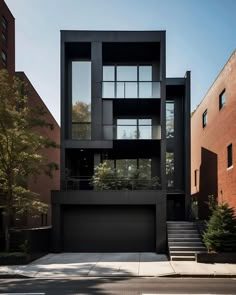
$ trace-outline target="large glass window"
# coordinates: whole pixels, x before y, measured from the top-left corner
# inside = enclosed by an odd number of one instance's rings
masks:
[[[174,138],[174,102],[172,101],[168,101],[166,104],[166,138]]]
[[[117,130],[116,139],[152,139],[152,119],[117,119]]]
[[[103,67],[103,98],[151,98],[160,96],[160,82],[152,82],[152,65],[134,65],[130,66],[124,65],[107,65]]]
[[[174,153],[172,152],[167,152],[166,155],[166,175],[167,187],[169,188],[174,187]]]
[[[73,61],[72,64],[72,139],[87,140],[91,139],[91,61]]]
[[[109,159],[111,160],[106,160],[106,161],[111,169],[116,169],[117,172],[120,176],[125,177],[130,177],[134,176],[136,171],[139,170],[139,174],[140,178],[151,179],[151,159],[117,159],[113,160]]]

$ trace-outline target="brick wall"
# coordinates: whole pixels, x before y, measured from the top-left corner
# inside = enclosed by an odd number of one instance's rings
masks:
[[[200,202],[199,207],[199,211],[200,217],[205,218],[207,214],[207,206],[204,202],[206,201],[209,194],[217,195],[220,202],[224,201],[229,203],[229,205],[234,207],[236,213],[236,50],[230,58],[216,79],[197,109],[192,116],[191,121],[191,193],[199,198]],[[227,145],[233,144],[233,167],[230,169],[227,168]],[[226,94],[226,103],[224,107],[219,110],[219,96],[225,88]],[[202,126],[202,115],[207,109],[208,117],[208,122],[204,129]],[[195,187],[194,174],[197,169],[197,184]]]
[[[4,0],[0,0],[0,69],[4,68],[2,64],[2,50],[7,56],[7,69],[9,73],[13,75],[15,71],[15,20],[13,16],[7,6]],[[7,24],[7,30],[4,30],[2,24],[2,17],[6,18]],[[7,42],[5,45],[2,38],[2,32],[6,36]]]
[[[49,205],[49,209],[47,219],[47,223],[45,219],[42,225],[41,217],[37,218],[31,218],[29,215],[27,218],[27,226],[34,227],[42,226],[51,224],[51,190],[60,190],[60,179],[59,170],[53,173],[53,178],[49,177],[42,172],[36,181],[31,180],[28,185],[31,190],[39,194],[41,200]],[[50,138],[60,145],[60,128],[52,115],[43,102],[39,95],[34,88],[28,79],[24,72],[17,72],[16,76],[20,77],[26,83],[28,87],[27,91],[28,101],[29,106],[35,107],[36,105],[44,108],[46,112],[45,116],[45,120],[49,123],[54,124],[54,129],[50,131],[50,128],[38,128],[37,131],[42,135]],[[49,162],[56,162],[59,166],[60,158],[60,149],[51,148],[42,150],[42,154],[46,156]]]

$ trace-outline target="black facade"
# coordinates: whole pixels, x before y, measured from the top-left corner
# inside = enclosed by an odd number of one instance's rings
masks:
[[[111,252],[154,251],[161,253],[166,250],[166,220],[184,220],[188,218],[190,186],[190,72],[183,78],[166,78],[165,31],[61,31],[61,190],[52,192],[53,251]],[[94,168],[104,162],[122,181],[123,187],[119,182],[119,188],[97,189],[91,180],[94,174]]]

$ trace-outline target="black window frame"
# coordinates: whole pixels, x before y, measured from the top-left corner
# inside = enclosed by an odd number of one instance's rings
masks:
[[[207,124],[208,120],[208,114],[207,109],[203,112],[202,117],[202,127],[205,128]]]
[[[219,110],[220,110],[225,106],[226,102],[226,89],[225,89],[220,93],[219,98]],[[222,102],[222,98],[225,97],[224,103]]]
[[[232,143],[228,145],[227,148],[227,168],[233,167],[233,148]]]

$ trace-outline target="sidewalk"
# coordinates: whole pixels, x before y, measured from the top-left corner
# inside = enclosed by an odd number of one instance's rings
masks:
[[[76,277],[113,277],[122,276],[131,277],[135,276],[146,277],[181,276],[200,277],[236,277],[236,264],[209,264],[197,263],[193,261],[168,261],[167,255],[159,255],[155,253],[63,253],[61,254],[49,254],[27,265],[19,266],[0,266],[0,277],[9,276],[23,276],[37,278],[67,278]]]

